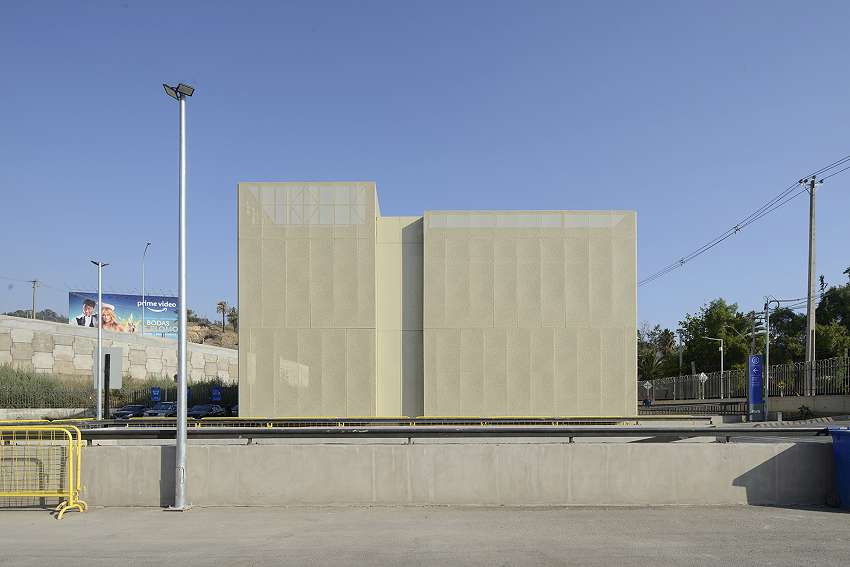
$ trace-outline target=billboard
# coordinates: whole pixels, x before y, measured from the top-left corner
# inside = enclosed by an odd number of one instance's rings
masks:
[[[81,326],[97,327],[101,319],[105,330],[177,339],[177,298],[172,296],[144,295],[144,329],[142,328],[143,304],[141,295],[108,293],[103,294],[103,307],[97,310],[97,292],[71,291],[69,295],[69,324]]]

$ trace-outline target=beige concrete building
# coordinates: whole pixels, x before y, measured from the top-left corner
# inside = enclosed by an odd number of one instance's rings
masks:
[[[381,217],[373,183],[244,183],[239,186],[240,411],[242,415],[275,416],[561,415],[570,416],[632,415],[636,413],[636,223],[634,212],[512,211],[425,212],[424,217]]]

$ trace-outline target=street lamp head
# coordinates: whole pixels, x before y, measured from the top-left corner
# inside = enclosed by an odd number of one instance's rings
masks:
[[[179,83],[177,87],[177,91],[181,94],[185,96],[192,96],[195,90],[194,87],[181,83]]]
[[[167,95],[177,100],[180,98],[177,91],[175,87],[172,87],[166,84],[163,84],[163,87]]]

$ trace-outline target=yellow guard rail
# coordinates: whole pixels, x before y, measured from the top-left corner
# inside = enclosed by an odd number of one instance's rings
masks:
[[[0,425],[0,498],[57,498],[59,502],[55,509],[57,519],[61,519],[66,511],[73,509],[85,511],[88,505],[80,499],[82,437],[79,429],[72,425],[34,425]]]

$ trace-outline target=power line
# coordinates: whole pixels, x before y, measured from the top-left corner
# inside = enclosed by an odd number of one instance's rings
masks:
[[[736,234],[741,230],[788,203],[808,190],[800,187],[799,182],[795,182],[756,209],[736,224],[695,250],[685,255],[638,282],[638,286],[646,285],[683,266],[691,260],[705,253]],[[817,170],[808,176],[817,175],[831,170],[850,161],[850,154],[828,165]],[[850,169],[850,165],[844,168],[833,172],[820,181],[839,174]]]
[[[848,167],[845,167],[822,178],[821,181],[823,181],[850,169],[850,166],[846,166]]]

